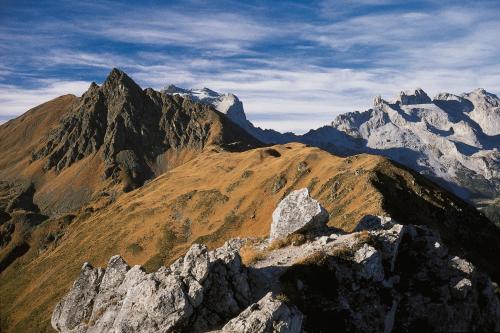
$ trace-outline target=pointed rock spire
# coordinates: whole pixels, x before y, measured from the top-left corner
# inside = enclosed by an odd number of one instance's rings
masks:
[[[126,73],[121,70],[117,68],[113,68],[107,77],[102,86],[104,91],[113,91],[117,89],[121,90],[138,91],[142,91],[139,85],[136,84]]]
[[[373,106],[376,107],[382,106],[382,105],[387,102],[379,95],[375,97],[373,101]]]
[[[408,91],[404,91],[400,92],[400,95],[396,102],[402,105],[426,104],[431,103],[431,101],[430,97],[420,88],[417,88],[414,92]]]

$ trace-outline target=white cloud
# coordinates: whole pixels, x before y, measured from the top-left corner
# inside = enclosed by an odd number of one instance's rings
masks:
[[[171,10],[151,10],[125,13],[102,20],[93,21],[81,28],[85,32],[118,41],[154,45],[176,45],[209,50],[220,55],[240,55],[244,53],[253,53],[247,49],[252,43],[282,33],[281,29],[258,21],[253,18],[233,13],[220,13],[216,15],[205,15],[201,13],[192,12],[184,14]]]
[[[90,82],[79,81],[43,80],[45,81],[40,81],[40,87],[32,89],[10,85],[0,85],[0,91],[2,92],[0,96],[0,117],[13,117],[19,115],[36,106],[61,95],[66,94],[74,94],[78,96],[82,94],[89,86]]]
[[[104,19],[100,16],[83,22],[45,24],[40,27],[41,36],[15,35],[0,31],[0,39],[5,38],[10,44],[0,45],[0,51],[7,53],[18,37],[26,44],[35,43],[37,47],[50,45],[50,51],[32,54],[31,63],[41,64],[45,67],[72,66],[84,66],[97,69],[120,67],[142,86],[160,89],[170,83],[189,88],[206,86],[219,91],[229,91],[238,95],[243,102],[250,119],[255,119],[257,125],[282,131],[293,130],[301,132],[328,123],[339,113],[368,108],[376,94],[389,100],[403,90],[421,87],[431,95],[444,91],[460,94],[480,86],[494,93],[500,93],[500,74],[498,33],[500,24],[494,11],[472,6],[453,7],[424,11],[393,11],[322,20],[318,21],[277,22],[251,14],[222,12],[205,16],[203,12],[182,12],[177,10],[153,9],[132,12],[124,6]],[[35,90],[14,86],[0,85],[0,116],[16,115],[51,98],[67,93],[81,94],[89,85],[85,81],[43,81]],[[63,37],[60,41],[49,34],[61,29],[84,39],[89,37],[129,43],[138,49],[130,54],[123,54],[106,49],[81,50],[76,47],[70,47]],[[296,47],[304,52],[301,56],[252,47],[264,41],[280,41],[288,39],[298,42]],[[325,1],[324,7],[351,9],[361,4],[366,6],[393,5],[394,0],[363,0],[359,1]],[[181,55],[152,51],[148,46],[161,48],[165,45],[197,49],[198,53]],[[0,64],[0,76],[12,75],[10,67]]]

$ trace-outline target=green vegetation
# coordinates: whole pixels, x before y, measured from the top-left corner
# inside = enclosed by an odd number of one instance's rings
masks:
[[[163,231],[163,237],[160,239],[158,247],[159,248],[158,252],[147,261],[143,266],[144,270],[147,272],[152,272],[157,270],[164,264],[166,260],[170,258],[172,249],[173,249],[177,241],[177,237],[175,233],[166,226]]]
[[[126,250],[134,255],[136,255],[143,251],[143,247],[136,243],[132,243],[127,246]]]
[[[232,211],[227,215],[225,217],[223,223],[217,230],[210,234],[201,236],[196,239],[193,243],[202,243],[204,244],[220,242],[222,240],[227,238],[223,237],[230,232],[236,230],[240,227],[243,222],[242,216],[236,215],[234,211]]]

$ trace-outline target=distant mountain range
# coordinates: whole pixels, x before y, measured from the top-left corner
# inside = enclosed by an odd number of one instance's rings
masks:
[[[170,85],[163,91],[168,94],[187,97],[199,102],[210,104],[261,141],[267,143],[283,143],[296,141],[320,147],[333,153],[343,156],[361,153],[379,154],[388,157],[421,173],[438,182],[463,198],[472,201],[493,219],[499,220],[498,210],[500,191],[500,98],[482,89],[477,89],[459,96],[447,93],[439,94],[432,99],[421,89],[409,92],[403,92],[393,101],[387,101],[379,97],[374,98],[373,107],[363,112],[357,111],[339,115],[332,121],[331,125],[312,130],[303,135],[283,134],[273,130],[264,130],[253,125],[246,117],[242,103],[234,94],[221,94],[207,88],[187,90]]]

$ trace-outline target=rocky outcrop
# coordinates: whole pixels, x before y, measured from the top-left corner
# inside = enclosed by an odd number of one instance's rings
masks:
[[[310,197],[307,187],[302,189],[293,191],[284,198],[279,204],[271,216],[273,220],[271,225],[270,238],[275,239],[286,236],[294,232],[312,229],[320,229],[325,226],[325,225],[328,220],[328,214],[324,208],[314,199]]]
[[[214,106],[218,111],[227,115],[229,119],[256,138],[262,142],[275,144],[295,141],[296,136],[292,133],[283,133],[270,129],[262,129],[253,125],[247,118],[243,108],[243,104],[236,95],[229,93],[222,94],[207,88],[197,89],[185,89],[177,87],[174,85],[170,85],[164,89],[163,92],[170,95],[178,95],[192,100],[198,102]]]
[[[424,104],[431,103],[431,99],[430,98],[422,89],[418,88],[413,92],[408,91],[404,92],[400,92],[399,99],[398,97],[397,102],[401,105],[411,105]]]
[[[193,245],[187,254],[169,267],[162,267],[156,272],[145,274],[138,265],[131,268],[118,256],[112,257],[106,269],[93,268],[86,263],[72,289],[56,307],[52,319],[52,326],[60,332],[172,332],[180,331],[203,332],[214,330],[221,332],[318,332],[330,330],[333,322],[339,331],[381,332],[426,330],[439,331],[494,331],[500,329],[500,305],[490,279],[467,260],[449,253],[437,233],[427,228],[409,225],[404,226],[394,222],[384,227],[373,225],[345,235],[330,233],[318,236],[301,245],[292,245],[268,251],[264,257],[249,267],[242,265],[238,252],[244,241],[236,239],[211,252],[201,245]],[[264,250],[268,243],[264,242],[260,245]]]
[[[39,208],[33,201],[33,196],[35,192],[35,186],[30,182],[12,182],[0,181],[0,273],[13,263],[16,259],[24,255],[30,248],[29,242],[30,234],[33,229],[48,218],[40,213]]]
[[[476,89],[473,91],[463,95],[463,98],[473,104],[473,108],[469,114],[471,119],[478,123],[484,133],[491,136],[500,135],[500,100],[496,95],[489,93],[483,89]]]
[[[209,253],[205,246],[195,244],[190,248],[185,257],[179,259],[169,267],[163,267],[154,273],[146,274],[139,266],[129,267],[119,255],[111,258],[106,269],[94,268],[86,262],[82,268],[80,275],[71,290],[55,308],[52,318],[52,326],[60,332],[173,332],[187,327],[196,332],[207,331],[218,327],[237,315],[251,303],[252,297],[248,283],[247,270],[242,264],[237,251],[240,245],[235,240],[228,243],[223,247]]]
[[[302,313],[293,305],[289,305],[273,296],[272,293],[269,293],[256,303],[252,304],[235,318],[229,321],[220,332],[223,333],[232,333],[236,332],[245,333],[270,332],[292,333],[297,332],[301,332],[302,328]]]
[[[500,303],[490,279],[470,262],[447,249],[438,233],[426,227],[400,224],[388,217],[369,216],[361,220],[355,232],[349,234],[337,233],[334,229],[323,228],[314,233],[309,233],[304,242],[282,242],[279,247],[272,239],[251,240],[233,239],[222,247],[209,252],[204,245],[193,244],[187,254],[168,267],[161,267],[158,271],[147,274],[138,266],[130,268],[119,255],[111,258],[106,269],[93,268],[86,262],[71,290],[55,308],[52,318],[52,326],[60,332],[210,332],[327,332],[334,328],[339,331],[374,332],[455,331],[496,331],[500,329]],[[307,220],[323,213],[305,191],[296,191],[283,200],[289,212]],[[243,265],[238,251],[243,247],[254,246],[261,255],[248,266]],[[312,206],[314,214],[301,214],[299,205]]]

